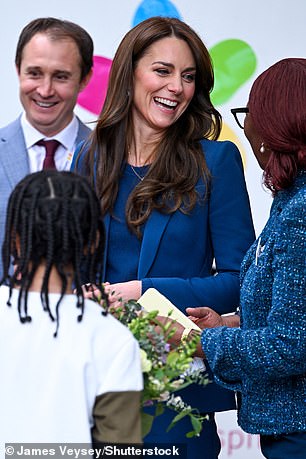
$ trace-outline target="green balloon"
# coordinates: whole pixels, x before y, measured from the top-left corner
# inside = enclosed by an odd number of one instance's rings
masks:
[[[229,39],[220,42],[210,49],[210,53],[213,62],[215,77],[215,85],[211,97],[214,105],[220,105],[228,101],[239,88],[253,75],[256,68],[257,61],[256,56],[250,45],[243,41],[238,39]]]

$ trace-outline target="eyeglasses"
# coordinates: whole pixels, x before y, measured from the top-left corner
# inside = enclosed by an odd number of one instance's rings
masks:
[[[248,107],[243,107],[239,108],[235,108],[231,109],[231,113],[232,113],[236,121],[240,128],[244,129],[244,125],[245,115],[250,112],[249,111]]]

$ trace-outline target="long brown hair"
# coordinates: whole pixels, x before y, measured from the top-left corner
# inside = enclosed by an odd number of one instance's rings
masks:
[[[101,201],[102,213],[112,212],[117,195],[119,181],[126,159],[133,132],[131,109],[133,101],[133,75],[138,62],[152,44],[166,37],[173,36],[185,41],[188,45],[195,59],[196,67],[195,93],[188,107],[178,120],[167,129],[155,151],[155,158],[144,180],[137,185],[129,197],[126,207],[126,219],[130,228],[140,235],[140,225],[144,223],[154,208],[166,212],[173,212],[178,209],[187,212],[193,208],[197,199],[195,185],[202,175],[206,183],[209,175],[199,140],[205,138],[217,139],[221,129],[221,116],[211,103],[210,96],[214,83],[213,67],[209,53],[199,36],[188,25],[176,18],[152,17],[140,23],[127,33],[120,44],[113,60],[106,99],[98,121],[90,140],[85,165]]]
[[[305,169],[306,163],[306,58],[286,58],[274,64],[261,74],[255,81],[251,89],[248,104],[254,126],[256,130],[261,136],[266,148],[271,152],[269,159],[264,171],[264,184],[275,193],[292,185],[300,169]]]

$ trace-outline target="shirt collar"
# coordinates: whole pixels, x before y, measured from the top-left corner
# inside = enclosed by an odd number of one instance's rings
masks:
[[[51,138],[57,140],[69,151],[74,151],[77,136],[78,128],[78,121],[75,115],[73,115],[73,119],[64,129]],[[21,117],[21,124],[23,131],[26,145],[27,149],[31,148],[37,142],[43,138],[48,140],[49,138],[45,136],[30,124],[26,117],[24,112]]]

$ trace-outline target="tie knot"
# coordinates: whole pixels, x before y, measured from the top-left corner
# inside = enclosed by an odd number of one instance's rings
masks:
[[[54,139],[50,140],[41,140],[37,142],[37,145],[42,146],[44,146],[46,150],[46,156],[43,165],[43,169],[56,169],[54,158],[56,149],[57,149],[60,144],[60,142]]]
[[[37,142],[37,145],[45,147],[47,151],[51,151],[55,152],[57,148],[60,144],[61,143],[57,140],[54,139],[50,140],[41,140]]]

